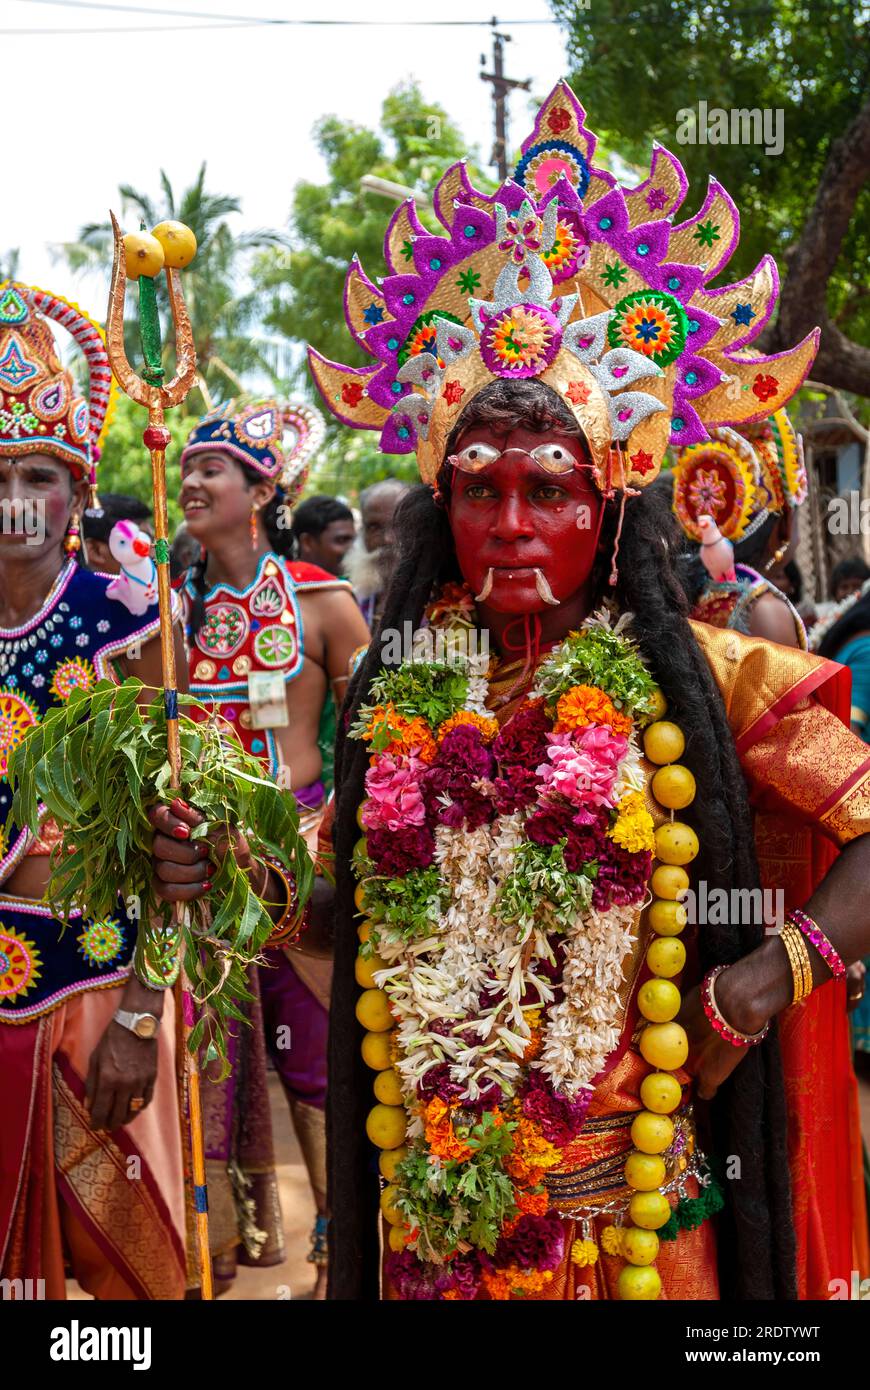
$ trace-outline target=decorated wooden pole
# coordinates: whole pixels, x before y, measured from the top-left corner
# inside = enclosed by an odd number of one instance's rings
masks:
[[[150,235],[144,228],[123,238],[113,213],[114,258],[107,322],[107,348],[114,373],[125,394],[148,410],[148,425],[142,437],[151,457],[155,540],[154,555],[157,570],[162,668],[169,762],[175,787],[180,787],[181,753],[178,723],[178,700],[170,581],[165,452],[171,438],[165,423],[165,410],[183,403],[196,378],[196,358],[191,327],[178,272],[194,258],[197,243],[191,230],[176,222],[163,223]],[[179,983],[189,1114],[189,1132],[194,1204],[202,1298],[213,1299],[200,1084],[197,1062],[187,1043],[194,1023],[194,1001],[183,965]],[[127,278],[139,280],[139,323],[144,365],[141,375],[134,372],[127,359],[124,340],[124,309]],[[170,382],[164,382],[163,347],[154,278],[165,270],[175,336],[176,372]],[[184,922],[184,905],[176,902],[174,911],[180,941]]]

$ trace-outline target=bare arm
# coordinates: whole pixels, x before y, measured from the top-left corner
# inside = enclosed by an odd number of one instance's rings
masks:
[[[341,707],[349,678],[350,659],[358,649],[369,642],[369,630],[352,595],[347,590],[328,590],[311,595],[308,599],[316,614],[317,630],[321,642],[322,664],[329,679],[337,707]]]
[[[803,909],[818,923],[848,967],[870,952],[870,896],[866,893],[870,875],[870,834],[863,834],[848,844]],[[757,948],[724,971],[716,983],[717,1002],[725,1019],[742,1033],[755,1033],[793,1002],[793,978],[786,949],[778,933],[767,937]],[[700,992],[696,987],[686,995],[680,1018],[689,1035],[692,1051],[689,1064],[698,1079],[700,1097],[709,1098],[745,1056],[745,1049],[731,1046],[709,1027],[700,1004]],[[832,977],[830,968],[810,942],[806,942],[812,965],[814,988],[824,987]]]
[[[776,642],[782,646],[799,647],[795,618],[784,599],[766,591],[752,606],[750,618],[750,630],[752,635]]]

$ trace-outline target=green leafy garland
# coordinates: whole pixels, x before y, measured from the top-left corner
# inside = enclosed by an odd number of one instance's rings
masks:
[[[12,815],[17,824],[36,826],[41,802],[62,830],[62,844],[53,852],[45,900],[68,927],[72,911],[83,906],[95,920],[115,913],[119,899],[138,898],[139,932],[136,954],[158,978],[169,977],[178,948],[172,905],[157,898],[152,883],[150,806],[180,796],[202,813],[206,820],[191,832],[191,840],[244,832],[254,857],[274,856],[295,882],[299,913],[310,895],[314,870],[299,828],[294,798],[263,777],[261,763],[212,719],[200,724],[181,713],[179,723],[182,758],[180,785],[174,786],[167,756],[166,723],[162,693],[144,709],[138,702],[143,683],[129,678],[120,686],[103,679],[89,692],[75,689],[66,704],[48,711],[41,723],[33,727],[10,758],[9,779],[15,794]],[[190,902],[183,934],[185,967],[203,1014],[190,1034],[190,1051],[197,1051],[208,1028],[207,1060],[219,1058],[227,1071],[227,1028],[231,1020],[247,1023],[241,1004],[251,1000],[245,970],[257,961],[274,928],[271,918],[230,851],[215,869],[211,895]],[[191,697],[178,697],[181,707],[197,704]]]

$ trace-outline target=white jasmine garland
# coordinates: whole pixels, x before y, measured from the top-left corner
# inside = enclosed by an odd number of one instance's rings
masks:
[[[520,922],[503,922],[498,915],[499,892],[513,870],[518,847],[527,843],[524,812],[516,812],[471,830],[439,826],[435,833],[435,861],[449,898],[428,938],[409,942],[385,926],[376,927],[378,953],[387,964],[374,978],[387,993],[397,1022],[398,1069],[410,1113],[409,1136],[423,1133],[416,1101],[417,1087],[433,1067],[447,1063],[450,1078],[471,1102],[493,1083],[513,1095],[526,1068],[522,1060],[532,1033],[526,1014],[543,1007],[541,1055],[529,1064],[542,1072],[556,1093],[572,1101],[592,1085],[619,1041],[623,1015],[621,993],[624,964],[631,954],[640,904],[597,910],[590,904],[579,911],[562,936],[561,998],[555,1003],[554,987],[540,966],[553,962],[552,910],[547,899],[535,894],[535,884],[544,877],[531,872],[528,911]],[[629,791],[643,791],[645,782],[638,731],[632,728],[612,792],[614,805]],[[468,689],[463,708],[487,715],[487,660],[479,656],[467,661]],[[560,646],[546,660],[550,672],[571,660]],[[611,627],[609,616],[602,609],[585,626]],[[624,635],[630,618],[623,614],[612,631]],[[437,1184],[440,1172],[433,1164],[432,1183]],[[545,693],[536,684],[532,696]]]

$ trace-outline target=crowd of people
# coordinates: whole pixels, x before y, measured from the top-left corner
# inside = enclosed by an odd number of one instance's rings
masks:
[[[727,259],[710,231],[737,214],[724,194],[677,224],[686,181],[675,159],[657,147],[647,181],[629,190],[591,163],[595,144],[575,95],[561,82],[541,109],[512,181],[490,197],[451,169],[436,200],[445,235],[433,237],[405,209],[401,266],[376,285],[353,263],[346,304],[351,330],[374,364],[350,368],[310,354],[323,403],[348,426],[379,430],[384,454],[416,452],[421,485],[386,476],[353,499],[306,493],[315,412],[305,404],[243,399],[205,414],[171,462],[183,517],[172,544],[174,643],[190,719],[222,730],[293,803],[316,873],[304,911],[281,857],[256,851],[247,821],[227,835],[190,802],[160,794],[147,805],[153,890],[164,904],[208,900],[218,866],[231,855],[274,925],[266,949],[246,971],[224,1069],[204,1039],[200,1050],[211,1269],[220,1294],[243,1264],[278,1265],[285,1255],[267,1082],[272,1068],[288,1104],[311,1186],[313,1297],[343,1299],[821,1300],[870,1264],[854,1051],[870,1049],[862,957],[870,954],[870,567],[851,557],[831,574],[831,606],[809,614],[794,556],[807,475],[788,404],[812,365],[817,337],[769,360],[746,348],[769,313],[773,279],[708,290]],[[162,683],[149,500],[98,491],[107,359],[95,326],[64,302],[12,282],[0,287],[0,493],[8,517],[39,506],[41,535],[4,523],[0,537],[0,1038],[6,1121],[0,1128],[0,1277],[44,1281],[46,1297],[62,1299],[69,1276],[95,1298],[182,1299],[200,1288],[190,1231],[206,1197],[187,1184],[175,1020],[180,953],[125,901],[96,921],[84,900],[64,931],[45,893],[65,840],[63,819],[15,820],[40,724],[75,693],[133,677],[143,710]],[[88,347],[89,399],[57,357],[52,318]],[[397,661],[393,637],[416,634]],[[397,265],[392,223],[386,263]]]

